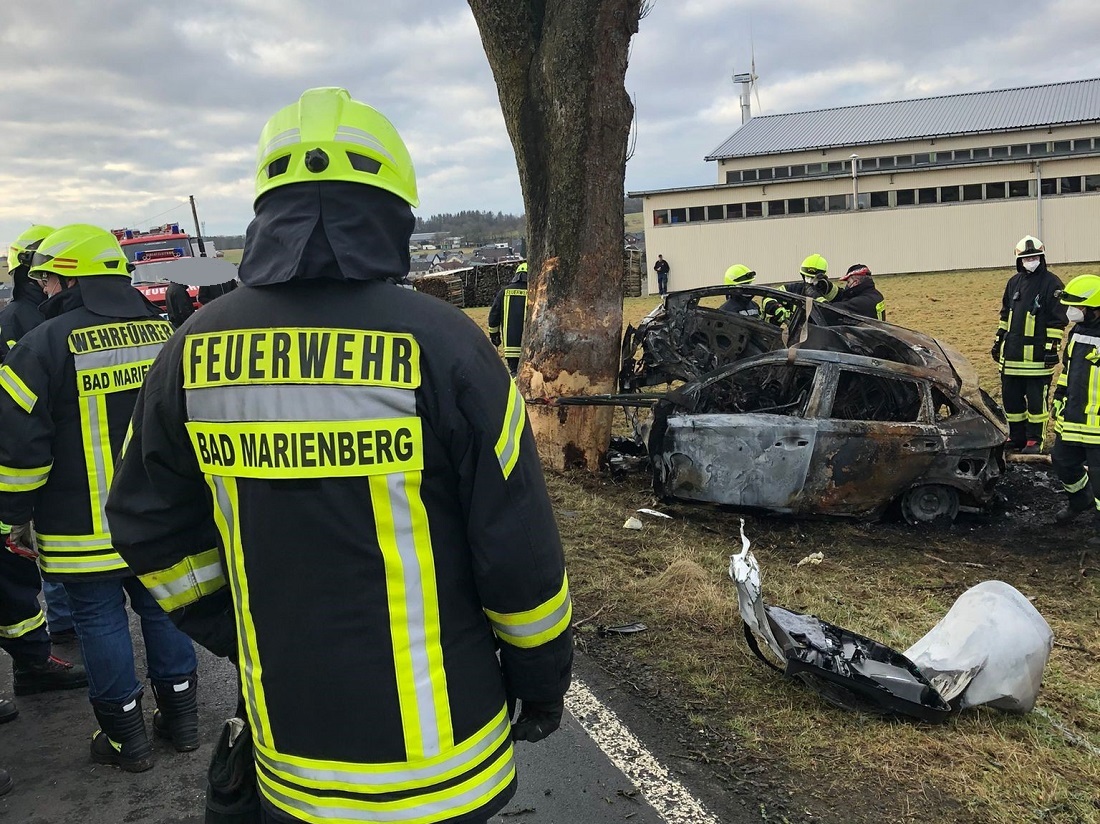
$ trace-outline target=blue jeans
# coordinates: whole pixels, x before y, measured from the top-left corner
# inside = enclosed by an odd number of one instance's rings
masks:
[[[149,678],[155,681],[175,682],[190,676],[197,669],[197,661],[191,640],[177,628],[136,577],[121,579],[100,579],[65,583],[88,677],[90,700],[124,704],[137,695],[141,688],[135,673],[134,655],[125,598],[129,596],[131,608],[140,618],[145,644]]]
[[[64,632],[73,629],[74,623],[66,591],[63,584],[53,582],[43,581],[42,586],[42,591],[45,598],[47,608],[46,613],[48,629],[50,633]]]

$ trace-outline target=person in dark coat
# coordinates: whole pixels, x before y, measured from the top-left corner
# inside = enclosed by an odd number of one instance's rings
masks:
[[[855,264],[849,267],[845,275],[840,278],[841,282],[846,283],[845,287],[831,305],[858,315],[884,321],[886,320],[885,301],[881,292],[876,288],[871,271],[865,264]]]
[[[670,267],[667,261],[659,253],[658,258],[653,267],[657,277],[658,287],[658,292],[662,295],[667,294],[668,288],[668,280],[670,272]]]
[[[517,266],[513,279],[498,291],[490,308],[488,317],[489,337],[494,346],[500,346],[503,342],[503,353],[512,375],[516,376],[522,351],[522,340],[525,322],[527,295],[528,263],[524,261]]]
[[[730,313],[759,318],[761,313],[751,295],[730,292],[720,309]],[[734,264],[727,269],[724,275],[724,284],[731,286],[741,286],[748,285],[754,282],[757,273],[744,264]]]
[[[23,335],[41,323],[44,319],[39,307],[47,299],[41,285],[28,276],[28,266],[19,259],[35,250],[43,238],[55,230],[51,227],[37,224],[24,232],[10,245],[8,256],[8,268],[13,280],[12,300],[0,311],[0,362]]]
[[[187,286],[172,281],[168,286],[166,294],[166,312],[169,320],[175,328],[179,328],[196,310]]]
[[[1038,453],[1042,450],[1048,416],[1048,397],[1051,379],[1060,359],[1059,351],[1067,321],[1066,307],[1057,299],[1064,283],[1047,268],[1044,244],[1037,238],[1025,235],[1015,247],[1016,272],[1009,280],[1004,291],[996,339],[990,354],[1001,370],[1002,401],[1009,428],[1008,448],[1026,453]]]
[[[409,243],[418,199],[413,164],[399,133],[382,114],[337,88],[319,88],[274,115],[261,133],[255,206],[240,267],[241,288],[202,309],[170,340],[146,378],[106,508],[120,553],[182,629],[217,655],[237,660],[265,822],[390,821],[479,824],[496,815],[515,791],[514,741],[542,739],[560,726],[572,663],[571,604],[562,548],[523,398],[485,335],[460,309],[397,284],[409,273]],[[306,542],[277,512],[311,525]]]
[[[200,305],[205,306],[220,297],[231,292],[237,288],[238,284],[237,280],[233,279],[224,283],[207,286],[201,286],[198,292],[197,299]]]

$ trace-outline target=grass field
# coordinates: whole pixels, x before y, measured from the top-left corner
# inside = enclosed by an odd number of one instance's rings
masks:
[[[685,718],[684,747],[707,762],[725,787],[740,787],[749,773],[771,777],[765,796],[783,799],[781,813],[761,808],[762,820],[853,822],[1055,822],[1065,824],[1100,821],[1100,565],[1092,526],[1058,531],[1049,526],[1049,508],[1057,501],[1043,472],[1016,470],[1005,482],[1020,517],[972,518],[940,531],[917,530],[900,523],[873,524],[747,517],[747,530],[762,568],[767,602],[809,612],[904,650],[932,627],[966,588],[986,578],[1008,581],[1029,596],[1054,629],[1056,640],[1036,712],[1020,716],[992,710],[969,710],[938,726],[884,720],[834,709],[809,690],[764,668],[750,655],[741,637],[735,593],[727,575],[728,555],[739,549],[737,514],[699,506],[656,504],[675,520],[646,519],[642,532],[620,528],[637,507],[655,505],[647,478],[551,474],[548,479],[567,552],[579,643],[629,690],[643,670],[656,673],[657,711]],[[988,390],[999,396],[995,366],[989,358],[1007,270],[900,276],[879,279],[891,321],[939,336],[971,358]],[[627,638],[599,638],[594,625],[644,621],[650,631]],[[655,297],[626,300],[625,320],[636,324],[659,300]],[[705,751],[701,731],[728,745],[729,752]],[[797,561],[815,550],[826,555],[821,566],[796,567]],[[1054,267],[1063,280],[1093,267]],[[467,310],[484,327],[485,309]]]

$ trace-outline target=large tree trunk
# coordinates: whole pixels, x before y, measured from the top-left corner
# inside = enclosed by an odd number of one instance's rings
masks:
[[[496,81],[504,118],[514,147],[526,210],[530,274],[523,360],[518,379],[521,394],[534,401],[615,391],[622,325],[623,209],[626,146],[634,110],[624,85],[630,41],[638,29],[642,0],[468,0],[480,30],[483,44]],[[527,407],[542,459],[553,468],[581,466],[594,470],[603,462],[609,442],[612,410],[607,407],[536,405]]]

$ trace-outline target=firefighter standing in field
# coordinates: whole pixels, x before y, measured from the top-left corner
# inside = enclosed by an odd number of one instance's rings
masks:
[[[522,399],[492,346],[461,310],[395,284],[407,275],[417,182],[406,147],[389,120],[339,88],[311,89],[268,121],[259,143],[255,209],[239,271],[243,287],[198,312],[167,345],[146,380],[109,500],[108,513],[121,553],[183,629],[217,655],[237,657],[266,821],[485,822],[514,792],[513,740],[539,740],[559,726],[571,667],[570,599],[560,542]],[[291,512],[309,524],[308,541],[270,513]],[[508,704],[519,699],[517,723],[509,724]]]
[[[528,265],[525,260],[517,266],[512,281],[498,291],[490,308],[488,317],[489,337],[494,346],[500,347],[503,341],[503,353],[513,378],[517,373],[520,357],[522,353],[522,341],[526,312]]]
[[[816,301],[831,302],[837,299],[841,293],[840,288],[827,277],[828,263],[820,254],[815,253],[806,257],[800,266],[799,273],[801,277],[800,281],[781,285],[775,288],[795,295],[808,296]],[[784,323],[790,318],[791,310],[774,298],[767,297],[762,300],[763,313],[766,319],[778,325]]]
[[[1069,497],[1068,503],[1055,514],[1057,523],[1068,523],[1084,513],[1100,511],[1100,490],[1090,478],[1090,473],[1100,473],[1100,276],[1087,274],[1071,279],[1060,297],[1060,303],[1065,305],[1068,321],[1072,324],[1062,358],[1062,370],[1054,390],[1053,410],[1056,438],[1051,454],[1053,468]]]
[[[1009,425],[1009,448],[1026,453],[1041,452],[1049,412],[1047,405],[1051,377],[1059,360],[1059,349],[1067,320],[1066,311],[1055,295],[1064,285],[1046,266],[1045,249],[1041,241],[1031,236],[1024,236],[1015,247],[1016,272],[1007,283],[1003,297],[997,336],[991,351],[992,359],[999,364],[1002,384],[1002,402]]]
[[[194,650],[133,575],[115,549],[104,512],[116,454],[122,443],[144,373],[173,330],[130,283],[128,263],[116,238],[109,231],[76,223],[45,236],[30,262],[30,276],[40,280],[49,299],[41,306],[47,320],[24,336],[0,369],[0,472],[10,479],[0,492],[0,518],[23,531],[33,518],[42,575],[66,585],[88,674],[89,696],[101,729],[92,737],[92,760],[137,772],[153,766],[141,708],[142,687],[137,679],[124,597],[141,617],[149,670],[159,709],[154,718],[154,729],[171,738],[179,751],[198,748]]]

